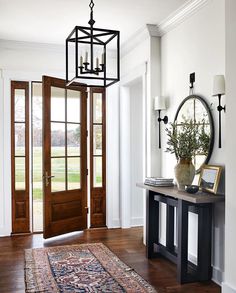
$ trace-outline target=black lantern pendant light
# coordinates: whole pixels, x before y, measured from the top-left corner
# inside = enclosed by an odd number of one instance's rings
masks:
[[[107,87],[119,81],[120,79],[120,32],[118,31],[96,28],[94,28],[95,22],[93,18],[93,14],[94,2],[91,0],[89,7],[91,10],[89,23],[90,27],[76,26],[67,38],[66,41],[66,80],[67,86],[72,85],[84,84],[90,87]]]

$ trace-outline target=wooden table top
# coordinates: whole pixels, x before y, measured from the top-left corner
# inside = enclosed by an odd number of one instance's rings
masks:
[[[200,191],[195,194],[191,194],[184,191],[179,191],[176,186],[172,187],[160,187],[152,186],[141,183],[137,183],[136,186],[148,190],[161,194],[165,196],[168,196],[187,201],[193,203],[197,204],[212,203],[220,202],[225,200],[225,196],[223,195],[218,194],[214,194],[203,192]]]

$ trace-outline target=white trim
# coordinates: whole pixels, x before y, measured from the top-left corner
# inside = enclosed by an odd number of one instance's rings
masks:
[[[207,4],[210,0],[189,0],[187,2],[161,22],[158,24],[148,24],[140,29],[136,32],[121,46],[121,58],[131,51],[139,44],[144,41],[149,37],[160,37],[169,32],[175,28],[180,24],[190,17]]]
[[[129,140],[130,136],[129,132],[130,132],[128,120],[130,119],[130,99],[129,86],[138,79],[140,78],[142,79],[143,93],[143,105],[146,105],[146,74],[146,62],[134,68],[134,70],[130,70],[130,73],[124,76],[122,76],[120,86],[120,113],[122,113],[122,119],[120,119],[120,203],[120,218],[122,228],[130,228],[132,225],[137,226],[143,225],[143,217],[141,222],[136,217],[132,224],[131,213],[131,209],[130,188],[131,190],[130,181],[130,144]],[[144,154],[142,160],[145,160],[143,165],[145,170],[146,160]],[[144,125],[143,131],[146,132],[146,125]],[[144,137],[146,137],[146,133],[143,133]],[[145,150],[145,144],[144,146],[144,152]],[[145,122],[145,116],[144,119]]]
[[[65,47],[64,45],[56,44],[42,43],[30,42],[22,41],[8,40],[0,39],[0,48],[9,50],[13,50],[17,51],[22,50],[22,51],[31,50],[45,51],[50,52],[50,51],[56,53],[64,53],[65,51]]]
[[[120,125],[119,130],[120,128],[120,141],[119,139],[120,146],[119,150],[120,154],[120,172],[119,176],[120,182],[120,206],[121,228],[131,228],[131,219],[130,215],[131,211],[131,201],[130,197],[131,191],[130,177],[131,179],[130,160],[130,127],[130,88],[127,86],[122,86],[120,89],[120,116],[119,121]],[[121,112],[122,114],[122,120],[121,117]]]
[[[118,84],[111,87],[109,87],[106,92],[106,117],[107,121],[112,121],[112,123],[107,123],[106,132],[107,145],[110,145],[106,152],[106,223],[108,228],[120,228],[120,214],[119,177],[119,122],[119,86]]]
[[[131,51],[139,44],[142,42],[144,42],[147,38],[152,37],[156,37],[160,36],[157,25],[153,24],[147,24],[141,28],[134,34],[124,43],[121,46],[121,58],[123,57]]]
[[[14,51],[25,51],[52,52],[57,54],[61,54],[65,55],[65,45],[59,44],[42,43],[32,42],[21,41],[9,40],[0,39],[0,49]],[[109,58],[116,58],[116,51],[114,50],[109,50],[108,49],[107,54]],[[73,52],[70,52],[70,56],[72,54],[73,56]]]
[[[133,81],[141,77],[145,76],[146,72],[147,62],[142,63],[142,64],[132,68],[129,72],[128,74],[121,76],[120,87],[126,86]]]
[[[132,218],[131,219],[131,227],[138,227],[143,226],[144,221],[143,217],[134,217]]]
[[[122,58],[135,48],[136,46],[142,42],[144,42],[149,36],[149,34],[146,26],[145,26],[140,29],[128,39],[125,43],[121,45],[121,58]]]
[[[222,282],[222,293],[236,293],[236,288],[234,288],[230,285],[228,283],[224,282],[223,284]]]
[[[4,84],[2,76],[2,70],[0,70],[0,125],[2,125],[2,127],[0,129],[0,149],[2,150],[0,153],[0,203],[1,201],[0,210],[0,236],[2,236],[5,234],[3,230],[4,230],[5,212],[4,203],[5,205],[4,194],[4,181],[3,177],[4,173],[4,118],[3,113],[4,109],[4,87],[3,89]]]
[[[3,120],[3,135],[4,139],[3,156],[4,157],[3,164],[4,171],[3,174],[3,200],[4,214],[3,229],[1,234],[7,236],[11,234],[12,230],[12,218],[11,199],[12,195],[11,188],[11,163],[10,165],[11,159],[11,113],[11,88],[10,79],[4,77],[3,83],[3,90],[4,94],[3,107],[4,111]],[[4,71],[2,75],[4,76]]]
[[[192,263],[196,265],[197,265],[197,256],[190,253],[188,253],[188,260]]]
[[[224,275],[225,275],[223,271],[218,267],[213,266],[212,276],[212,280],[217,284],[220,286],[221,286],[222,282],[224,279]]]
[[[208,0],[190,0],[183,5],[164,20],[158,24],[147,24],[141,28],[130,37],[125,43],[121,45],[121,58],[131,51],[141,42],[145,41],[149,37],[158,37],[162,36],[176,27],[181,23],[191,16],[204,6],[210,1]],[[44,51],[64,54],[65,50],[65,46],[61,44],[40,43],[32,42],[19,41],[9,40],[0,39],[0,48],[4,49],[20,51],[19,50],[25,51],[28,50]],[[114,55],[112,49],[109,53],[111,58],[115,56]]]
[[[107,228],[114,228],[112,229],[116,228],[120,228],[121,226],[121,222],[119,218],[115,219],[113,219],[112,222],[112,226],[110,227]]]
[[[209,1],[210,0],[190,0],[182,6],[169,16],[163,21],[159,24],[158,25],[158,29],[161,36],[172,30],[187,19],[188,18],[194,14],[201,8],[205,6]]]

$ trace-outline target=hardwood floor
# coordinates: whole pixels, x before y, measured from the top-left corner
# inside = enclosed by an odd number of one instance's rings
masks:
[[[145,256],[145,248],[142,242],[142,228],[134,228],[130,229],[114,229],[110,230],[104,229],[92,230],[88,230],[64,236],[59,238],[57,237],[45,241],[41,234],[37,234],[26,236],[17,236],[0,238],[0,293],[24,293],[24,249],[29,248],[34,248],[70,244],[76,244],[90,242],[101,242],[108,246],[120,259],[133,268],[145,279],[156,288],[159,293],[179,292],[188,293],[221,292],[221,288],[212,282],[187,284],[180,286],[176,281],[176,266],[163,258],[150,260],[147,260]]]

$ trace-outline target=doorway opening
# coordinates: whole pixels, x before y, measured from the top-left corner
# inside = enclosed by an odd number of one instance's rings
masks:
[[[49,231],[47,237],[87,228],[87,220],[90,215],[90,227],[106,227],[106,157],[105,90],[98,88],[94,88],[87,92],[86,87],[66,88],[64,80],[51,77],[43,77],[43,82],[39,81],[28,82],[24,81],[11,81],[12,91],[12,159],[12,213],[13,233],[35,233],[46,232],[48,222],[55,231]],[[90,108],[86,111],[87,96],[90,96]],[[87,176],[90,176],[91,187],[87,186]],[[90,195],[90,206],[87,206],[87,199]],[[86,148],[90,143],[90,153]],[[87,160],[91,162],[87,168]],[[56,224],[58,229],[54,229]]]
[[[121,86],[120,107],[120,156],[121,164],[120,173],[121,195],[121,210],[122,228],[128,228],[136,226],[143,226],[144,222],[143,200],[144,200],[143,191],[136,186],[136,182],[143,182],[145,177],[146,155],[146,128],[145,111],[146,107],[145,82],[145,77],[142,75],[135,78],[126,80],[126,82]]]
[[[143,156],[144,150],[143,139],[144,133],[143,96],[143,88],[142,79],[140,78],[131,83],[129,86],[130,96],[130,150],[131,148],[130,157],[130,170],[131,188],[130,192],[131,196],[131,226],[143,226],[143,190],[142,190],[136,186],[136,182],[144,182],[144,163]]]
[[[31,162],[32,166],[32,199],[32,232],[43,232],[43,179],[42,152],[43,148],[42,133],[42,108],[43,104],[42,89],[42,82],[32,82],[31,85],[31,134],[31,150],[32,158]]]

